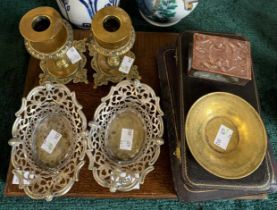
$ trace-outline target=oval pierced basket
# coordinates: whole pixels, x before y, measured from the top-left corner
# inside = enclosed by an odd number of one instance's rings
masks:
[[[111,192],[120,191],[129,191],[138,188],[140,184],[143,184],[145,176],[154,169],[154,164],[159,156],[160,152],[160,147],[163,143],[162,137],[164,130],[162,117],[163,113],[159,105],[159,100],[152,88],[145,84],[135,81],[125,80],[112,87],[110,92],[106,97],[102,98],[102,102],[98,107],[94,115],[94,120],[88,125],[91,127],[87,153],[90,161],[89,169],[92,170],[94,178],[101,186],[109,188]]]
[[[75,93],[70,91],[67,87],[61,84],[48,84],[42,86],[38,86],[31,90],[27,97],[22,99],[22,105],[20,109],[16,114],[17,119],[15,121],[12,130],[13,139],[8,142],[12,147],[11,160],[13,167],[13,174],[17,176],[19,181],[19,188],[23,189],[28,196],[34,199],[45,199],[49,201],[54,197],[63,195],[69,191],[73,185],[75,181],[78,181],[78,172],[84,164],[84,160],[87,144],[87,136],[86,132],[87,122],[85,116],[81,110],[82,106],[76,101]],[[42,146],[50,137],[48,136],[52,131],[60,134],[58,143],[53,147],[51,151],[43,149]]]

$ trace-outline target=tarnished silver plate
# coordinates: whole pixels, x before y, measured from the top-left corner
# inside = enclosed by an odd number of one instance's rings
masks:
[[[90,137],[88,141],[88,149],[87,153],[90,161],[89,168],[93,173],[94,178],[101,186],[109,188],[111,192],[120,191],[129,191],[134,189],[138,189],[140,184],[143,184],[145,176],[154,169],[154,165],[160,153],[160,145],[164,144],[162,138],[164,130],[162,117],[163,113],[159,105],[159,100],[152,88],[145,84],[143,84],[138,81],[124,80],[111,89],[110,93],[106,97],[102,98],[102,102],[95,112],[93,121],[89,123],[90,128]]]
[[[73,185],[78,179],[78,172],[84,164],[84,158],[87,146],[87,135],[86,131],[87,123],[85,116],[81,110],[82,106],[76,101],[75,93],[70,91],[67,87],[61,84],[47,84],[36,87],[22,100],[22,105],[20,109],[16,114],[17,119],[15,121],[12,130],[13,139],[8,142],[12,147],[11,160],[13,167],[13,174],[18,177],[19,183],[19,188],[24,190],[27,195],[34,199],[45,199],[49,201],[54,197],[63,195],[69,191]]]

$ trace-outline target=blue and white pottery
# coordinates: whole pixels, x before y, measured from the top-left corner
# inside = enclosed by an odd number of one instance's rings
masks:
[[[165,27],[171,26],[177,23],[182,19],[188,15],[195,9],[198,4],[198,1],[188,0],[137,0],[140,12],[143,18],[148,22],[156,26]],[[185,2],[192,2],[192,8],[188,11],[185,6]]]
[[[90,28],[92,19],[96,12],[104,7],[111,6],[118,6],[120,1],[121,0],[56,0],[57,3],[63,16],[73,24],[79,27],[84,29],[88,29]]]

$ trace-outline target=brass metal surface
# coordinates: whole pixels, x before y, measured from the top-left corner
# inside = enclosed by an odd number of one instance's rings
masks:
[[[264,125],[259,115],[253,107],[248,102],[237,96],[229,93],[221,92],[216,92],[206,95],[197,100],[192,106],[188,113],[185,126],[186,140],[189,148],[196,161],[204,168],[211,173],[219,177],[227,179],[239,179],[247,176],[254,172],[260,165],[264,159],[267,148],[267,137]],[[233,131],[229,144],[225,150],[213,143],[221,125],[224,125]]]
[[[73,144],[74,143],[70,140],[74,138],[73,137],[72,127],[70,126],[70,122],[67,118],[60,114],[50,114],[42,119],[37,125],[33,134],[33,158],[37,164],[42,168],[47,170],[48,168],[52,169],[58,167],[61,163],[65,161],[70,154],[70,150]],[[54,130],[60,133],[62,136],[52,153],[50,153],[41,148],[41,146],[44,142],[51,130]]]
[[[26,13],[21,19],[19,24],[19,28],[20,32],[25,39],[29,41],[33,48],[40,52],[49,53],[54,52],[64,45],[66,41],[67,37],[66,27],[65,29],[64,23],[59,13],[54,9],[50,7],[38,7],[31,10]]]
[[[85,45],[86,47],[86,39],[82,39],[84,40],[74,40],[72,46],[74,46],[81,56],[82,58],[80,61],[75,64],[71,64],[66,54],[64,53],[61,55],[59,59],[47,59],[41,60],[40,65],[41,70],[44,72],[39,75],[40,79],[40,84],[42,84],[46,82],[46,81],[50,81],[56,83],[66,84],[72,81],[74,83],[88,83],[87,76],[87,70],[85,67],[87,60],[86,55],[85,57],[84,53],[86,50]]]
[[[142,149],[145,142],[144,141],[146,138],[146,128],[145,123],[142,116],[140,116],[140,113],[131,109],[127,109],[123,111],[116,114],[107,127],[107,130],[105,140],[105,146],[109,153],[111,154],[112,158],[116,159],[120,161],[127,161],[133,159],[140,151]],[[130,150],[124,150],[120,149],[121,133],[123,128],[133,129],[134,133],[132,141],[132,146]]]
[[[123,73],[118,70],[121,64],[123,57],[127,56],[135,59],[135,54],[130,51],[134,44],[135,40],[135,32],[132,26],[131,20],[128,14],[122,9],[118,7],[105,7],[96,13],[96,14],[92,21],[92,26],[91,30],[92,32],[93,38],[88,46],[90,54],[93,58],[92,57],[91,65],[95,72],[93,76],[94,78],[94,89],[98,86],[105,85],[109,82],[117,83],[121,81],[126,78],[129,79],[140,79],[139,73],[138,73],[136,65],[132,65],[128,74]]]
[[[40,66],[43,72],[40,76],[40,85],[47,81],[56,82],[66,84],[72,81],[75,82],[81,82],[88,83],[87,78],[87,70],[84,68],[87,60],[83,53],[86,51],[86,39],[77,41],[73,41],[73,31],[71,26],[67,21],[63,20],[59,13],[54,8],[48,7],[38,7],[27,12],[21,19],[19,26],[20,33],[21,33],[25,40],[25,45],[28,52],[34,57],[41,60]],[[77,50],[81,57],[81,59],[75,63],[71,62],[67,54],[68,50],[73,46]]]
[[[97,12],[93,19],[91,28],[94,39],[104,48],[109,49],[114,49],[120,47],[124,45],[129,41],[131,37],[131,33],[132,25],[131,20],[129,16],[122,8],[110,6],[100,10],[101,11]]]
[[[94,79],[94,88],[97,88],[97,86],[106,85],[110,82],[116,83],[123,80],[124,79],[141,79],[136,65],[133,65],[130,70],[129,74],[125,74],[118,71],[118,66],[113,67],[109,65],[108,66],[107,58],[109,58],[110,57],[106,57],[101,54],[91,51],[90,53],[93,57],[92,61],[91,59],[91,64],[92,68],[96,71],[93,75]],[[127,56],[135,59],[135,54],[130,51],[125,54]],[[121,62],[122,56],[118,56]]]

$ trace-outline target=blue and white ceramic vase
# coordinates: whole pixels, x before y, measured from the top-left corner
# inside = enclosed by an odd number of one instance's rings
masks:
[[[84,29],[88,29],[90,28],[92,19],[96,12],[104,7],[111,6],[118,6],[120,1],[121,0],[56,0],[57,3],[63,16],[73,24],[79,27]]]
[[[148,22],[154,25],[162,27],[166,27],[171,26],[177,23],[182,19],[188,15],[195,9],[198,4],[198,0],[137,0],[140,12],[143,18]],[[185,4],[190,4],[192,8],[186,8]]]

